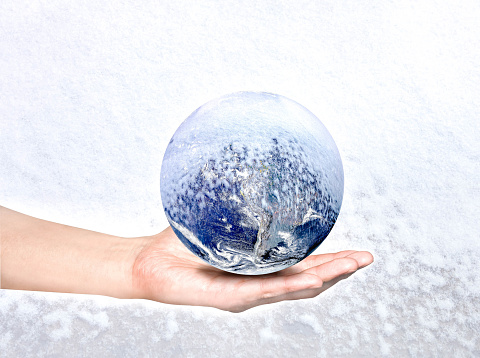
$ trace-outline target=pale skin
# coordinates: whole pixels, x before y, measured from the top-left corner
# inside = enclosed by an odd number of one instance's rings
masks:
[[[209,306],[232,312],[240,312],[256,306],[287,300],[295,300],[315,297],[339,281],[373,262],[373,257],[370,252],[349,250],[335,253],[311,255],[296,265],[276,273],[258,276],[237,275],[216,269],[195,256],[180,242],[170,227],[156,235],[136,238],[124,238],[73,227],[34,218],[0,206],[1,268],[1,288],[8,289],[46,291],[104,295],[118,298],[147,299],[171,304]]]

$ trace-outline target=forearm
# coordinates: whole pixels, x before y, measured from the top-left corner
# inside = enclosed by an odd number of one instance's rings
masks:
[[[4,208],[0,206],[1,268],[1,288],[61,292],[96,294],[106,295],[121,298],[127,298],[139,296],[132,288],[132,267],[136,256],[142,247],[141,239],[127,239],[41,220]]]

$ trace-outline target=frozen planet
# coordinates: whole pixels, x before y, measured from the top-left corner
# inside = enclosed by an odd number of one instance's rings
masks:
[[[233,273],[253,275],[270,273],[284,269],[304,259],[322,243],[336,222],[343,200],[344,176],[340,154],[330,134],[318,118],[298,103],[285,97],[271,93],[239,92],[210,101],[193,112],[177,129],[167,147],[161,167],[161,198],[167,218],[178,238],[196,255],[215,267]]]

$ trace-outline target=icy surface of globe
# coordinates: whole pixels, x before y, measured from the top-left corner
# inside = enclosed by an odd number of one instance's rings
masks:
[[[288,267],[302,260],[321,244],[331,230],[338,216],[343,198],[344,178],[341,159],[334,141],[320,120],[300,104],[282,96],[268,93],[238,92],[209,102],[199,108],[182,123],[173,136],[166,150],[161,168],[161,197],[167,218],[179,239],[194,253],[210,264],[225,271],[251,275],[271,273]]]

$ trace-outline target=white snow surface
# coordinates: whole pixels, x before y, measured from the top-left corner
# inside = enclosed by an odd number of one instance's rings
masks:
[[[243,357],[350,357],[355,356],[480,357],[480,220],[480,100],[480,3],[476,1],[289,1],[226,1],[140,2],[4,0],[0,4],[0,204],[36,217],[111,234],[127,236],[151,235],[167,227],[159,192],[160,169],[163,154],[176,128],[190,113],[204,103],[225,94],[244,90],[277,93],[301,103],[324,122],[339,148],[345,172],[345,191],[341,212],[334,229],[316,253],[351,249],[371,250],[376,262],[312,299],[267,305],[237,315],[208,308],[169,305],[142,300],[121,300],[97,296],[0,290],[0,357],[90,356]]]

